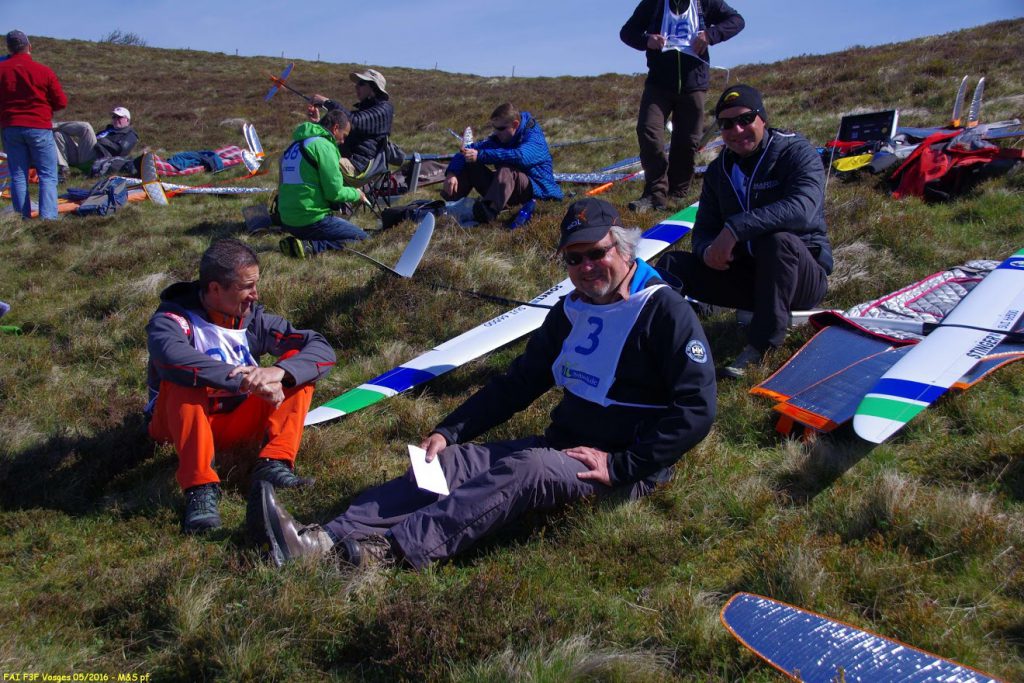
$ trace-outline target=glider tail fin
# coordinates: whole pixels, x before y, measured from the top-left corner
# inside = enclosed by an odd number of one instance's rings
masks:
[[[984,89],[985,78],[982,77],[975,88],[967,119],[966,126],[969,128],[977,126],[980,120],[980,116]]]
[[[957,92],[950,122],[951,127],[957,128],[962,125],[963,109],[964,102],[967,86],[968,76],[964,75]]]

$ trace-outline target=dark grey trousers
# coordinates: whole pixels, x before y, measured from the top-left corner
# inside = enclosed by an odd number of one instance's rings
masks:
[[[485,207],[487,222],[494,220],[496,216],[510,204],[515,205],[524,204],[533,197],[531,178],[523,171],[507,166],[498,166],[493,170],[484,164],[477,162],[466,164],[458,175],[458,191],[451,196],[441,193],[446,200],[457,200],[469,195],[472,190],[476,190],[481,196],[481,202]]]
[[[705,91],[677,93],[647,83],[641,99],[636,130],[645,182],[643,196],[650,196],[664,205],[667,195],[680,197],[688,193],[694,172],[694,159],[702,137],[705,95]],[[673,126],[670,149],[667,157],[664,150],[664,134],[666,123],[671,118]]]
[[[615,487],[578,479],[576,475],[586,470],[585,465],[546,445],[542,437],[530,437],[519,440],[478,444],[455,444],[438,454],[451,494],[443,496],[418,489],[410,469],[405,475],[363,492],[342,515],[324,526],[338,538],[364,538],[370,535],[388,533],[401,550],[407,562],[417,569],[465,550],[477,541],[528,511],[548,511],[585,497],[615,494],[637,499],[653,490],[655,477],[637,483]]]
[[[668,252],[656,264],[682,280],[682,292],[704,303],[753,311],[753,317],[747,331],[749,344],[761,352],[780,346],[785,338],[792,310],[809,309],[821,302],[827,291],[827,278],[824,268],[818,263],[800,238],[793,233],[779,232],[765,235],[750,242],[753,255],[748,250],[748,242],[738,243],[733,252],[733,261],[726,271],[715,270],[705,265],[701,256],[687,252]]]

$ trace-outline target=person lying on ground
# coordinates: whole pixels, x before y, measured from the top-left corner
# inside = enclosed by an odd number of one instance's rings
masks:
[[[92,164],[98,159],[114,157],[127,157],[140,139],[131,124],[131,115],[128,109],[118,105],[111,110],[111,122],[99,134],[95,133],[92,125],[84,121],[73,121],[54,124],[53,133],[57,148],[61,175],[66,178],[70,166],[91,170]]]

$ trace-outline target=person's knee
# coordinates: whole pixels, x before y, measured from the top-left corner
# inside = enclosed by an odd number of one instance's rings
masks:
[[[795,254],[807,248],[797,235],[789,232],[779,231],[763,235],[751,241],[753,255],[755,259],[766,258],[775,258],[789,254]]]

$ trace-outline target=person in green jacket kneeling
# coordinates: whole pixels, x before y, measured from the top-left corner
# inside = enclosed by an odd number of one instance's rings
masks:
[[[278,204],[283,230],[291,235],[280,242],[280,250],[287,255],[298,257],[317,254],[330,249],[342,249],[345,242],[366,239],[367,234],[356,225],[331,213],[345,204],[366,201],[362,191],[345,185],[340,168],[339,144],[343,142],[352,128],[345,112],[337,110],[328,112],[318,123],[306,122],[299,125],[292,134],[293,142],[285,151],[281,159]]]

